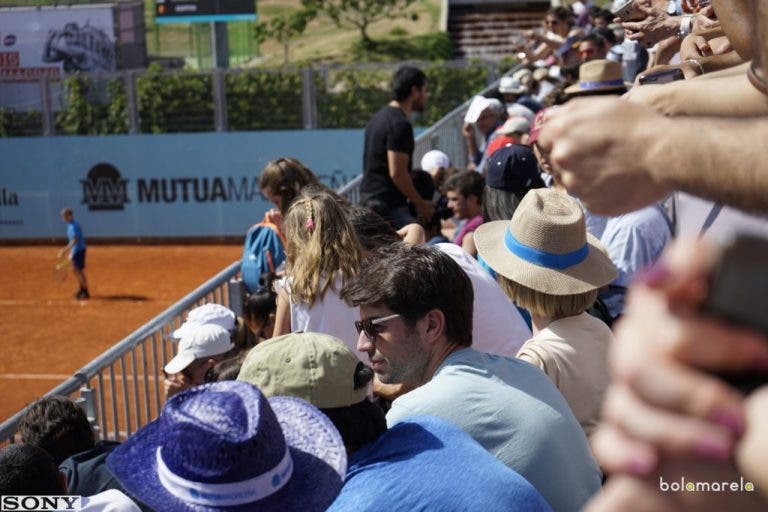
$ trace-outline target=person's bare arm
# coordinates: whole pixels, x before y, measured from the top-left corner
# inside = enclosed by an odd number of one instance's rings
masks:
[[[413,184],[408,165],[409,163],[409,156],[405,153],[389,150],[388,149],[387,154],[389,174],[398,190],[410,201],[414,204],[420,216],[429,219],[434,211],[434,205],[420,197]]]
[[[74,238],[68,242],[66,246],[59,250],[58,255],[59,259],[77,243],[77,239],[76,237]]]
[[[541,33],[534,30],[529,32],[531,38],[544,45],[551,50],[556,50],[565,43],[566,39],[558,35],[551,32],[545,32]]]
[[[422,244],[426,241],[424,228],[420,225],[416,223],[411,223],[396,231],[397,233],[405,244],[413,245]]]
[[[683,118],[668,118],[643,106],[617,98],[574,99],[566,105],[549,113],[542,130],[539,143],[561,175],[563,184],[582,201],[589,210],[598,214],[613,215],[638,209],[662,198],[673,190],[679,190],[742,209],[768,209],[768,166],[761,141],[768,140],[768,123],[761,119]],[[590,130],[574,130],[575,126],[589,126]]]
[[[290,302],[287,291],[283,288],[277,292],[277,304],[275,318],[275,323],[273,333],[273,337],[291,333],[291,323]]]
[[[532,63],[545,58],[552,54],[552,50],[546,43],[538,44],[534,50],[525,49],[527,63]]]
[[[462,134],[464,138],[468,156],[467,170],[475,170],[475,160],[479,150],[475,136],[474,125],[471,123],[464,123],[462,127]]]
[[[663,40],[671,37],[675,37],[680,27],[682,16],[671,16],[662,9],[658,7],[653,6],[651,7],[639,7],[646,14],[645,18],[639,21],[629,21],[621,23],[626,32],[627,39],[638,41],[647,46],[653,45]]]
[[[477,258],[477,251],[474,239],[474,232],[470,232],[465,234],[462,240],[462,247],[467,253],[473,257]]]
[[[704,79],[707,75],[691,80],[683,80],[661,85],[649,85],[634,87],[624,97],[630,101],[650,106],[660,113],[670,116],[709,116],[728,117],[732,116],[753,117],[768,115],[768,101],[749,81],[746,74],[747,64],[736,67],[740,72],[736,74],[730,73]]]

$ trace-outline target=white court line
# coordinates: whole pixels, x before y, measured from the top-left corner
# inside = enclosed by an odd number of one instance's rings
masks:
[[[59,299],[38,300],[34,299],[0,299],[0,306],[35,306],[44,305],[48,306],[55,305],[76,305],[82,307],[84,307],[88,301],[79,300],[77,301],[73,298],[68,299],[64,298]]]
[[[0,374],[0,380],[52,380],[63,381],[71,377],[71,374],[43,374],[21,373],[6,373],[4,374]],[[130,381],[134,380],[132,375],[128,374],[125,379]],[[115,375],[115,381],[122,380],[122,375]],[[155,380],[155,376],[152,375],[147,376],[147,380]],[[109,380],[109,376],[104,376],[105,383]],[[139,375],[137,380],[144,380],[143,376]],[[96,375],[93,379],[97,379]]]

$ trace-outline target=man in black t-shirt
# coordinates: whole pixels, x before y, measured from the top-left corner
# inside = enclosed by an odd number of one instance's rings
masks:
[[[393,99],[370,119],[365,130],[365,140],[363,160],[363,179],[361,185],[361,195],[362,203],[377,210],[385,210],[388,217],[398,228],[415,221],[408,210],[407,201],[413,203],[419,216],[429,220],[432,216],[435,206],[430,202],[421,198],[413,185],[410,175],[414,145],[413,131],[409,118],[413,111],[423,111],[428,97],[428,86],[426,76],[419,68],[404,65],[395,72],[392,85]]]

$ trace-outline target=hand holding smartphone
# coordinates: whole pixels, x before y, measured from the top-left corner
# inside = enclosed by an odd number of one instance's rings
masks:
[[[639,80],[638,79],[639,85],[656,84],[661,84],[668,83],[673,81],[685,79],[682,69],[678,68],[669,69],[640,75]]]
[[[611,11],[615,16],[623,21],[638,21],[643,19],[647,16],[641,10],[637,9],[634,0],[621,0],[614,3]]]
[[[701,308],[705,314],[719,318],[737,326],[749,328],[768,336],[768,305],[764,301],[768,293],[768,240],[752,235],[740,234],[735,237],[732,243],[725,248],[711,278],[709,292],[707,297]],[[768,383],[768,372],[757,372],[734,375],[718,374],[725,380],[744,393],[748,393],[759,387]]]

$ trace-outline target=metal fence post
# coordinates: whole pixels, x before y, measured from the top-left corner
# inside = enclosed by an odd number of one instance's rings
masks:
[[[53,115],[51,102],[50,79],[47,75],[42,75],[40,82],[41,108],[42,128],[42,135],[46,136],[55,135],[55,125]]]
[[[246,294],[245,286],[241,278],[231,278],[228,282],[227,290],[228,298],[228,307],[238,316],[242,316],[244,301]]]
[[[99,430],[95,394],[95,390],[89,387],[85,386],[79,389],[80,396],[76,401],[84,410],[92,428]]]
[[[498,72],[497,67],[498,67],[496,63],[492,61],[487,61],[486,63],[487,75],[486,86],[491,86],[498,78]]]
[[[303,125],[305,130],[317,128],[317,117],[316,94],[314,82],[314,73],[311,66],[302,67],[302,105]]]
[[[129,134],[136,134],[140,133],[140,121],[136,90],[136,76],[134,71],[128,71],[124,73],[124,79],[126,91],[127,105],[127,110],[129,130]]]
[[[215,130],[218,132],[228,132],[227,106],[224,69],[216,69],[212,71],[213,87],[214,117]]]

